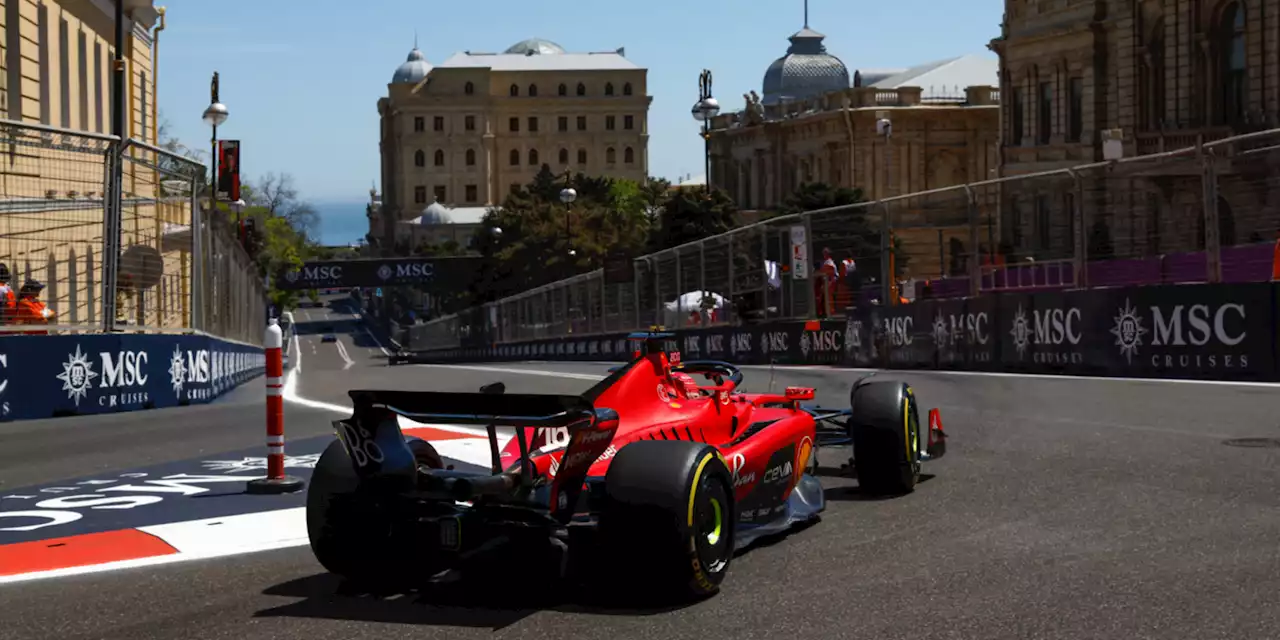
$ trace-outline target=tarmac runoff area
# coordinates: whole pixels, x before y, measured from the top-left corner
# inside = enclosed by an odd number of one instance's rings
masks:
[[[691,607],[660,610],[599,609],[573,600],[539,607],[439,600],[422,594],[349,595],[311,557],[302,516],[304,495],[246,496],[243,481],[264,474],[263,389],[253,382],[210,406],[0,425],[0,625],[0,639],[269,637],[273,638],[434,637],[576,638],[741,638],[795,634],[826,638],[1280,638],[1280,393],[1270,386],[887,371],[912,383],[926,408],[939,407],[950,436],[948,455],[925,468],[930,477],[912,495],[888,500],[868,500],[832,469],[848,451],[823,451],[829,507],[820,523],[739,555],[719,596]],[[349,388],[469,390],[501,378],[512,392],[574,393],[604,376],[609,363],[536,363],[388,367],[380,347],[340,302],[300,314],[286,412],[288,473],[307,479],[317,456],[332,437],[330,421],[349,414]],[[821,404],[840,406],[860,372],[838,369],[745,367],[747,391],[796,385],[817,387]],[[463,463],[487,460],[487,444],[469,429],[444,428],[415,434],[438,441],[444,455]],[[326,327],[337,333],[342,348],[319,340]]]

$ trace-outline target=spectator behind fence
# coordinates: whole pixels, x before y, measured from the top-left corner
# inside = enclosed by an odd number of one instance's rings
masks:
[[[10,285],[11,275],[10,271],[5,263],[0,263],[0,324],[9,324],[13,322],[13,317],[16,311],[16,298],[13,290]]]
[[[38,299],[41,292],[46,286],[38,281],[29,279],[22,286],[19,292],[13,323],[20,325],[49,325],[57,315],[50,309]],[[47,330],[21,332],[27,335],[41,335],[48,334]]]

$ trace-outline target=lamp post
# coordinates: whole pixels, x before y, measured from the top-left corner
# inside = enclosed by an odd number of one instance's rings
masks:
[[[565,260],[566,269],[565,278],[572,276],[572,265],[569,261],[576,256],[576,250],[572,247],[571,230],[571,213],[572,203],[577,199],[577,191],[571,186],[570,179],[570,171],[566,170],[564,178],[565,182],[565,186],[560,192],[559,197],[565,207],[566,223],[565,221],[567,256]]]
[[[883,305],[894,306],[898,301],[898,293],[896,283],[896,267],[893,252],[893,234],[890,205],[884,204],[881,240],[881,268]],[[889,197],[892,165],[892,125],[888,111],[878,111],[876,125],[877,134],[883,137],[884,167],[884,192],[881,198],[883,200]]]
[[[566,169],[565,178],[565,187],[561,190],[559,195],[561,202],[565,205],[566,217],[566,245],[568,245],[568,255],[572,256],[576,255],[576,251],[571,247],[571,211],[572,203],[577,199],[577,192],[570,184],[570,173]]]
[[[247,205],[242,198],[230,203],[230,208],[235,214],[240,238],[242,246],[247,249],[247,233],[242,214]]]
[[[211,145],[211,194],[210,198],[211,210],[216,212],[217,198],[218,174],[217,130],[228,118],[229,112],[226,106],[220,102],[219,93],[219,73],[215,71],[212,76],[210,97],[211,103],[205,110],[202,117],[205,123],[211,126],[212,130]]]
[[[720,108],[718,101],[712,96],[712,74],[710,70],[703,69],[699,77],[699,100],[693,107],[691,111],[695,120],[703,124],[705,179],[704,185],[707,196],[710,197],[711,187],[710,132],[712,118],[718,115]]]

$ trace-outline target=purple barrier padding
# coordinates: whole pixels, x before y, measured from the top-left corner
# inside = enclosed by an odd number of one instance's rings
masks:
[[[1232,283],[1269,281],[1271,277],[1274,243],[1257,243],[1246,245],[1238,245],[1222,249],[1222,270],[1223,282]]]
[[[1162,273],[1160,283],[1172,284],[1196,282],[1206,282],[1208,278],[1208,273],[1205,252],[1181,252],[1168,254],[1161,256]]]
[[[1089,287],[1094,288],[1206,282],[1208,277],[1204,251],[1174,253],[1146,259],[1125,259],[1090,262],[1087,266]],[[1039,265],[1022,265],[983,275],[981,285],[983,291],[1015,288],[1020,291],[1048,291],[1073,287],[1073,271]],[[1270,280],[1274,247],[1273,243],[1257,243],[1222,248],[1222,282],[1227,283],[1265,282]],[[969,296],[969,277],[956,277],[932,281],[933,298],[953,298]],[[1020,282],[1022,287],[1009,286]]]

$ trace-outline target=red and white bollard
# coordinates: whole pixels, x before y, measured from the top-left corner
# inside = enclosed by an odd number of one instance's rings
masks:
[[[272,318],[266,331],[264,340],[266,364],[266,396],[267,476],[247,483],[247,492],[257,494],[278,494],[295,492],[303,488],[304,483],[301,479],[285,475],[283,390],[284,386],[283,355],[283,334],[277,319]]]

